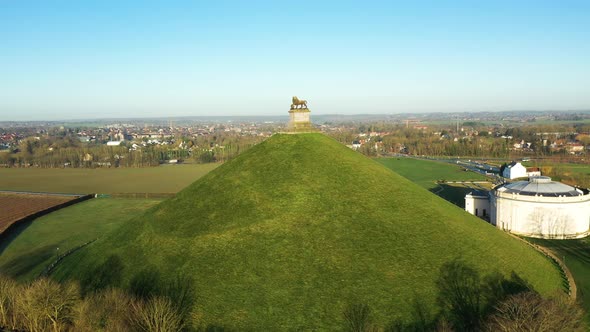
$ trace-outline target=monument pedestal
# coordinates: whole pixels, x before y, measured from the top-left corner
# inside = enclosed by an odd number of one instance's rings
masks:
[[[292,131],[311,131],[310,110],[307,108],[296,108],[289,110],[290,119],[288,128]]]

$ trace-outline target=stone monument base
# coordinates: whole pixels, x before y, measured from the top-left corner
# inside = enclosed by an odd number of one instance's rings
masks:
[[[303,108],[297,109],[290,109],[289,111],[290,119],[288,127],[289,131],[300,132],[311,131],[312,129],[310,118],[310,110],[307,108]]]

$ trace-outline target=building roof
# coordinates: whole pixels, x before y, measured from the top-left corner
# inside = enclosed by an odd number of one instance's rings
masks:
[[[511,168],[517,165],[518,165],[522,166],[520,162],[513,161],[505,166],[508,168]]]
[[[538,195],[543,196],[555,197],[564,196],[580,196],[584,194],[581,191],[577,190],[573,187],[556,181],[552,181],[550,177],[545,176],[531,177],[528,181],[522,181],[506,184],[497,189],[507,193],[516,193],[521,195],[534,196]]]

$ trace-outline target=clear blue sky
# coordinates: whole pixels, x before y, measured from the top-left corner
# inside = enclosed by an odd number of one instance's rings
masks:
[[[341,114],[538,109],[590,109],[590,1],[371,1],[267,1],[52,1],[0,0],[0,120],[65,119],[111,117],[206,115],[285,115],[293,95],[307,99],[312,112]]]

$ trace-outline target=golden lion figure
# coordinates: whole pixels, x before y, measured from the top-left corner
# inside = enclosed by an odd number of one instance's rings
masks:
[[[300,100],[295,96],[293,96],[292,99],[291,109],[302,108],[308,109],[307,108],[307,101],[305,100]]]

